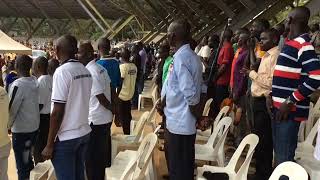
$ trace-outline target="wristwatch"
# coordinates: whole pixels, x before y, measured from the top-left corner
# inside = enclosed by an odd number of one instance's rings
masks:
[[[284,102],[285,104],[289,105],[293,105],[294,103],[290,98],[289,96]]]

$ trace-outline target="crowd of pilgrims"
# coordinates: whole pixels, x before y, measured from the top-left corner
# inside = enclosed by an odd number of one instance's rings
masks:
[[[260,140],[255,153],[256,180],[268,179],[273,170],[273,148],[275,152],[276,164],[293,159],[300,122],[307,119],[306,111],[310,101],[309,97],[320,84],[320,63],[317,57],[320,53],[320,41],[319,24],[307,25],[310,14],[309,9],[301,7],[294,10],[289,14],[286,24],[278,24],[272,28],[266,19],[255,20],[249,28],[240,28],[233,31],[228,28],[221,33],[203,37],[199,43],[192,39],[190,33],[190,26],[185,20],[176,20],[168,27],[168,39],[158,45],[145,46],[142,42],[119,49],[112,49],[107,38],[98,39],[96,52],[90,42],[79,43],[72,35],[64,35],[57,40],[55,50],[56,57],[49,59],[42,57],[34,59],[26,55],[20,55],[14,60],[9,60],[1,64],[3,85],[0,89],[0,133],[0,147],[1,151],[0,180],[7,180],[8,158],[12,144],[19,180],[28,179],[31,171],[37,163],[51,159],[59,180],[84,179],[84,169],[89,180],[102,180],[105,176],[105,168],[111,166],[111,123],[123,128],[123,134],[130,134],[131,110],[136,109],[138,105],[138,97],[143,91],[145,81],[154,77],[158,93],[162,100],[156,106],[162,118],[162,127],[165,141],[164,148],[170,180],[193,179],[195,133],[197,121],[202,118],[197,111],[207,99],[214,98],[208,116],[214,119],[224,104],[231,104],[234,118],[233,144],[236,148],[244,137],[252,132],[258,135]],[[174,122],[178,110],[182,110],[178,122]],[[181,147],[190,150],[174,153]],[[8,135],[12,133],[12,142]],[[176,123],[186,123],[181,126]]]

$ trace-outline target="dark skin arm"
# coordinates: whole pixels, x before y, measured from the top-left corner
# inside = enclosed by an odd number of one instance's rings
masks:
[[[56,137],[62,123],[65,111],[65,104],[59,103],[54,103],[53,111],[52,112],[50,118],[50,125],[48,137],[47,144],[43,151],[42,150],[42,155],[44,159],[45,160],[52,159],[52,156],[54,148],[54,141]]]
[[[219,68],[213,79],[214,83],[226,70],[226,65],[224,64],[222,64]]]
[[[104,107],[109,110],[112,110],[110,101],[106,98],[104,94],[100,94],[96,95],[96,96],[100,104]]]
[[[39,111],[41,111],[43,109],[44,105],[43,104],[39,104]]]
[[[288,116],[290,112],[290,111],[294,104],[288,103],[290,104],[288,104],[284,102],[285,103],[282,103],[280,107],[278,112],[276,113],[276,117],[275,117],[277,121],[284,121],[288,120]]]

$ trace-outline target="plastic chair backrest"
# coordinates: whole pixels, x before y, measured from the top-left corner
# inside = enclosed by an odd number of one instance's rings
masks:
[[[152,133],[149,133],[144,139],[139,147],[139,148],[137,152],[137,162],[136,167],[134,171],[134,176],[133,174],[134,179],[144,179],[145,173],[149,164],[150,160],[152,159],[153,151],[157,142],[158,138],[156,134]]]
[[[134,129],[133,132],[132,136],[133,135],[136,136],[135,140],[139,140],[142,133],[143,129],[148,117],[149,113],[149,111],[145,111],[147,112],[144,112],[137,123],[137,124]]]
[[[259,139],[257,135],[253,134],[249,134],[243,139],[233,155],[230,160],[226,168],[231,169],[234,171],[236,170],[236,166],[239,159],[246,146],[249,145],[249,149],[247,153],[245,161],[243,162],[238,171],[237,174],[248,172],[248,170],[254,151],[254,150],[257,145],[259,141]]]
[[[275,170],[273,172],[269,180],[280,180],[278,179],[282,176],[286,176],[289,177],[290,180],[308,180],[308,175],[305,169],[298,164],[293,162],[287,161],[288,162],[284,162],[277,166]]]
[[[211,135],[209,138],[208,142],[210,141],[211,144],[209,145],[214,148],[213,154],[224,153],[224,147],[227,135],[229,131],[231,123],[232,123],[232,118],[230,117],[224,117],[219,123],[212,134],[216,133],[215,134],[217,140],[218,137],[218,139],[217,143],[214,144],[214,141],[217,141],[215,140],[210,139]],[[223,132],[221,136],[218,136],[219,131],[220,132]]]
[[[157,111],[156,107],[157,103],[161,100],[159,99],[158,98],[156,102],[155,100],[155,102],[152,109],[151,110],[148,116],[147,121],[148,122],[156,123],[155,122],[155,116]]]
[[[311,114],[312,116],[316,113],[319,113],[320,109],[320,98],[319,98],[316,103],[313,107],[310,107]]]
[[[226,116],[230,108],[229,106],[224,106],[220,111],[218,115],[216,117],[214,123],[214,129],[216,127],[221,119]]]
[[[211,104],[213,100],[212,98],[211,98],[207,100],[205,105],[204,108],[202,116],[208,116],[210,109]]]
[[[214,146],[214,143],[217,147],[217,145],[222,138],[222,137],[219,138],[218,134],[220,131],[223,132],[223,135],[227,133],[232,122],[232,119],[229,117],[224,117],[218,124],[214,129],[212,134],[210,136],[207,142],[207,146],[208,145],[212,147]],[[216,140],[218,139],[218,141]],[[216,142],[217,141],[217,143],[214,142]]]
[[[313,143],[315,139],[318,132],[319,122],[320,118],[319,118],[316,123],[311,130],[306,139],[305,142],[306,143],[313,146]]]
[[[153,104],[158,98],[157,87],[157,86],[158,85],[154,86],[151,93],[152,97]]]

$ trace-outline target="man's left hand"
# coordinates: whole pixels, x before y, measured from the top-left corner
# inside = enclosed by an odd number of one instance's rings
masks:
[[[276,113],[276,117],[275,117],[277,121],[286,121],[288,118],[289,113],[293,105],[294,104],[288,104],[285,102],[283,102],[280,107],[278,112]]]
[[[248,76],[251,71],[251,70],[245,67],[241,70],[241,72],[244,76]]]

